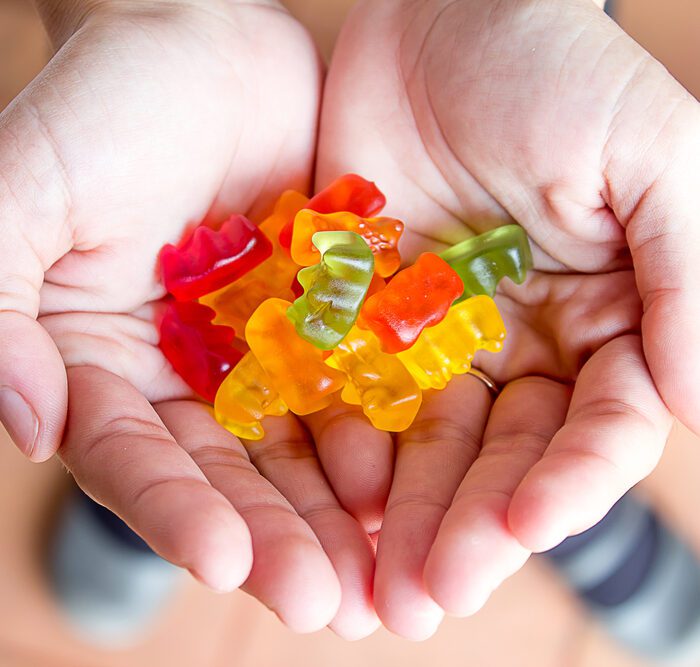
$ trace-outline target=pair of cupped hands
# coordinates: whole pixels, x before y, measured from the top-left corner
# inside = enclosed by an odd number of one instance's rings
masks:
[[[39,4],[58,54],[0,118],[0,416],[17,444],[35,462],[57,453],[86,492],[118,514],[160,554],[219,591],[244,587],[297,632],[329,627],[345,638],[363,638],[381,623],[406,638],[427,638],[447,614],[470,615],[535,551],[545,550],[595,523],[626,490],[652,471],[676,417],[700,431],[700,220],[700,105],[590,0],[367,0],[359,2],[346,22],[326,77],[308,33],[276,2],[222,0],[44,0]],[[475,360],[503,389],[495,401],[478,378],[457,376],[443,392],[428,392],[413,427],[397,435],[375,431],[356,408],[338,402],[318,415],[267,419],[265,440],[244,444],[223,430],[171,369],[158,349],[157,312],[164,293],[157,272],[158,250],[196,222],[242,212],[259,221],[284,189],[311,190],[348,171],[373,179],[388,198],[386,213],[406,221],[402,251],[408,260],[503,223],[519,222],[532,239],[535,267],[523,287],[504,281],[496,298],[509,332],[505,351]]]

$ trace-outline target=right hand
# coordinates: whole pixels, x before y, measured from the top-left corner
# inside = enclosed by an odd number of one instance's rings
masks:
[[[532,239],[535,267],[523,287],[503,280],[495,297],[509,333],[503,354],[478,356],[474,362],[503,388],[492,407],[484,386],[472,378],[456,378],[444,392],[426,392],[421,412],[411,428],[396,437],[393,480],[378,543],[374,598],[381,620],[391,630],[414,640],[434,633],[445,612],[464,616],[477,610],[500,583],[522,566],[531,551],[544,551],[599,521],[619,497],[654,468],[672,425],[671,412],[700,434],[700,328],[697,197],[700,186],[700,106],[658,63],[588,0],[421,0],[363,0],[353,9],[341,33],[326,82],[318,155],[318,183],[322,187],[339,173],[354,171],[376,181],[390,203],[385,213],[406,221],[401,256],[438,249],[502,223],[520,223]],[[379,448],[358,439],[360,450],[370,455]]]
[[[163,557],[184,567],[213,588],[229,591],[242,584],[296,631],[311,631],[327,625],[347,636],[369,632],[378,624],[371,605],[372,547],[360,524],[341,509],[314,457],[302,461],[269,455],[251,461],[239,441],[224,432],[161,355],[152,311],[164,292],[157,275],[157,255],[164,243],[179,241],[189,224],[239,211],[258,219],[284,188],[307,189],[311,177],[322,72],[309,36],[275,0],[241,2],[45,0],[39,4],[58,54],[0,117],[0,416],[18,446],[34,461],[44,461],[57,452],[85,491],[119,515]]]

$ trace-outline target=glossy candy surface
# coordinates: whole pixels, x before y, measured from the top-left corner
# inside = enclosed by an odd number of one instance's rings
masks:
[[[244,354],[233,346],[234,331],[228,327],[212,325],[212,320],[215,314],[211,309],[194,302],[184,303],[171,301],[168,305],[161,321],[159,346],[165,356],[180,376],[187,382],[190,387],[207,400],[213,402],[219,386]]]
[[[205,226],[200,226],[196,228],[189,239],[179,247],[168,244],[161,249],[160,260],[163,283],[168,291],[177,299],[181,301],[191,300],[219,289],[250,271],[270,256],[273,246],[260,229],[242,215],[233,215],[217,231]]]
[[[323,352],[298,336],[292,323],[285,315],[291,304],[284,299],[272,298],[263,302],[253,314],[246,325],[245,336],[250,348],[268,375],[272,384],[292,412],[303,416],[329,406],[333,393],[341,389],[345,382],[345,375],[325,364]]]
[[[460,299],[481,294],[493,296],[502,277],[509,277],[514,283],[521,284],[525,280],[527,271],[533,268],[532,256],[527,236],[523,228],[518,225],[505,225],[461,242],[439,254],[459,275],[463,283],[463,293]]]
[[[291,411],[302,416],[329,406],[336,391],[346,403],[359,405],[376,429],[399,432],[411,426],[421,405],[423,389],[443,389],[455,374],[467,373],[477,350],[501,351],[506,334],[503,321],[491,296],[504,275],[520,284],[533,263],[525,230],[515,225],[503,226],[453,246],[441,254],[423,253],[414,264],[397,273],[401,259],[397,248],[404,224],[393,218],[374,218],[386,201],[374,184],[352,173],[338,179],[311,199],[297,192],[285,191],[259,229],[242,216],[233,216],[216,232],[202,225],[180,247],[165,246],[160,257],[164,283],[177,299],[170,299],[161,322],[161,348],[177,372],[199,394],[213,403],[216,420],[238,437],[254,441],[263,437],[262,419]]]
[[[472,360],[476,352],[481,349],[496,353],[502,349],[506,333],[504,324],[494,301],[489,296],[475,296],[452,306],[444,319],[435,326],[424,330],[411,348],[398,354],[398,358],[406,367],[422,389],[443,389],[455,374],[464,374],[470,369]]]
[[[405,227],[401,221],[391,218],[364,218],[348,212],[321,214],[304,208],[295,217],[291,249],[292,259],[301,266],[309,266],[319,262],[319,252],[312,242],[313,234],[322,231],[350,231],[360,234],[375,255],[375,271],[382,277],[390,276],[399,268],[401,260],[398,250],[398,242]]]
[[[294,324],[297,334],[320,349],[329,350],[335,347],[346,335],[356,320],[374,273],[374,257],[372,251],[360,236],[352,232],[319,232],[313,235],[313,243],[322,255],[320,264],[300,270],[297,276],[304,292],[287,311],[287,315]]]
[[[338,178],[311,198],[304,207],[319,213],[329,213],[347,211],[362,217],[370,217],[380,212],[386,204],[386,200],[384,196],[373,183],[355,174],[347,174]],[[294,221],[291,217],[279,234],[279,240],[282,246],[287,249],[291,246]]]
[[[408,428],[414,419],[422,401],[422,393],[417,383],[396,356],[382,352],[378,341],[372,332],[359,329],[355,326],[325,362],[347,374],[348,381],[340,397],[348,403],[361,405],[364,413],[375,427],[381,430],[400,432]]]
[[[201,297],[199,301],[214,309],[216,313],[215,323],[232,326],[242,338],[248,318],[265,299],[273,297],[289,300],[294,298],[292,286],[299,268],[280,245],[277,239],[280,231],[288,219],[293,219],[294,215],[306,205],[307,197],[292,190],[284,192],[278,200],[271,216],[261,223],[259,228],[268,238],[272,239],[272,253],[269,259],[233,283],[214,293]]]
[[[216,394],[214,405],[215,416],[218,422],[237,437],[253,440],[260,440],[265,434],[260,421],[266,415],[281,416],[287,412],[287,407],[273,387],[269,377],[252,352],[248,352],[224,380]]]
[[[432,253],[422,253],[414,264],[396,274],[383,290],[377,292],[367,299],[361,311],[361,319],[358,324],[363,328],[370,329],[378,337],[385,352],[396,353],[409,348],[417,339],[424,329],[435,325],[445,317],[451,304],[462,294],[462,283],[458,275],[444,260]]]
[[[387,283],[385,279],[380,276],[375,272],[373,276],[367,291],[366,298],[368,298],[379,291],[385,288]]]

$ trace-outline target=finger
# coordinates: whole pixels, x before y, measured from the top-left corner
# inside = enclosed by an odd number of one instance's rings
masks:
[[[654,468],[661,454],[672,425],[672,417],[657,392],[644,359],[640,338],[634,334],[615,339],[596,352],[583,368],[577,380],[565,424],[555,435],[541,460],[531,469],[515,491],[508,513],[509,526],[523,546],[533,551],[543,551],[554,547],[569,535],[583,531],[598,522],[621,496]]]
[[[620,105],[606,151],[606,179],[610,194],[610,204],[619,220],[626,226],[626,234],[633,258],[638,287],[644,306],[642,325],[644,349],[653,379],[670,410],[696,433],[700,433],[700,351],[694,342],[700,340],[700,305],[697,296],[700,286],[700,276],[696,264],[696,256],[700,243],[700,228],[697,224],[697,193],[700,188],[700,105],[660,65],[648,59],[644,79],[637,77],[640,85],[625,88],[628,94],[624,105]]]
[[[342,509],[323,473],[307,431],[298,419],[288,416],[284,418],[269,418],[265,423],[266,435],[263,440],[245,442],[251,460],[257,469],[279,490],[314,531],[335,569],[342,592],[340,606],[334,618],[329,620],[331,629],[346,639],[358,639],[372,633],[379,625],[372,601],[372,583],[374,571],[374,552],[369,537],[357,521]]]
[[[426,392],[421,410],[414,424],[406,431],[397,436],[397,452],[394,478],[378,543],[377,562],[374,591],[376,607],[380,618],[389,630],[409,639],[423,640],[435,632],[443,617],[443,612],[430,596],[423,582],[425,561],[441,522],[463,477],[478,454],[491,402],[489,392],[480,380],[467,375],[456,378],[442,391]]]
[[[54,343],[48,334],[34,318],[36,310],[27,303],[17,305],[21,310],[12,310],[11,304],[15,299],[14,290],[22,290],[9,278],[5,280],[0,272],[0,420],[17,447],[33,461],[40,462],[48,459],[55,453],[61,441],[65,423],[67,403],[66,371],[61,357]],[[3,291],[3,281],[9,291]]]
[[[191,402],[177,401],[158,404],[157,409],[165,424],[203,472],[212,485],[222,493],[245,520],[251,533],[254,557],[252,571],[243,588],[274,611],[286,625],[296,632],[313,632],[326,626],[336,614],[340,601],[340,586],[332,566],[312,530],[277,490],[254,468],[241,442],[219,426],[204,407]]]
[[[0,387],[0,419],[18,448],[34,461],[42,461],[50,458],[59,446],[64,428],[67,403],[66,373],[61,357],[51,338],[36,320],[39,310],[39,290],[43,282],[45,270],[71,247],[67,234],[56,233],[55,225],[63,221],[58,210],[43,210],[44,206],[60,204],[63,200],[60,179],[48,178],[40,181],[41,196],[37,196],[35,179],[17,142],[18,135],[35,142],[27,156],[34,161],[47,160],[49,165],[54,161],[48,146],[27,126],[28,120],[17,117],[11,111],[0,115],[0,208],[3,212],[0,222]],[[42,173],[60,174],[58,166],[42,168]],[[36,245],[27,242],[30,234]]]
[[[528,377],[507,385],[494,403],[484,436],[484,445],[478,458],[469,469],[441,525],[427,560],[424,575],[426,586],[434,600],[448,613],[460,616],[471,615],[481,608],[495,588],[522,566],[530,555],[529,551],[519,543],[508,527],[507,515],[511,497],[520,482],[532,466],[538,462],[554,434],[564,423],[571,393],[569,387],[544,378]]]
[[[181,449],[143,396],[124,380],[104,370],[88,367],[77,367],[68,370],[70,406],[66,437],[59,454],[82,489],[98,502],[116,513],[162,557],[189,570],[199,579],[216,590],[227,591],[237,588],[248,576],[252,563],[251,537],[245,523],[222,494],[213,488],[186,452]]]
[[[306,416],[303,421],[310,431],[316,446],[318,457],[336,496],[344,508],[358,520],[368,534],[374,533],[380,529],[393,475],[394,449],[391,435],[374,428],[364,416],[359,408],[345,404],[338,399],[335,404],[322,411]]]

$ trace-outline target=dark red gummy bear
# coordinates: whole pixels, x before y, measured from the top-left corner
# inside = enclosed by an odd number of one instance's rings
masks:
[[[159,347],[177,372],[193,390],[207,400],[213,403],[217,390],[228,374],[243,356],[242,352],[234,347],[234,330],[230,327],[211,324],[216,314],[212,309],[195,302],[184,302],[170,301],[161,322]]]
[[[386,199],[373,182],[368,181],[357,174],[347,174],[338,178],[310,199],[304,208],[320,213],[331,213],[345,211],[353,213],[361,217],[372,217],[381,211],[386,204]],[[280,245],[287,249],[291,247],[294,220],[292,218],[282,229],[279,236]]]
[[[292,282],[291,286],[291,290],[295,298],[301,297],[304,293],[304,289],[298,279],[298,276],[295,276]]]
[[[197,227],[189,239],[179,247],[168,244],[161,249],[160,260],[163,282],[167,290],[179,301],[188,301],[218,290],[239,278],[267,259],[272,254],[272,244],[259,228],[242,215],[234,215],[217,231],[205,226]]]

